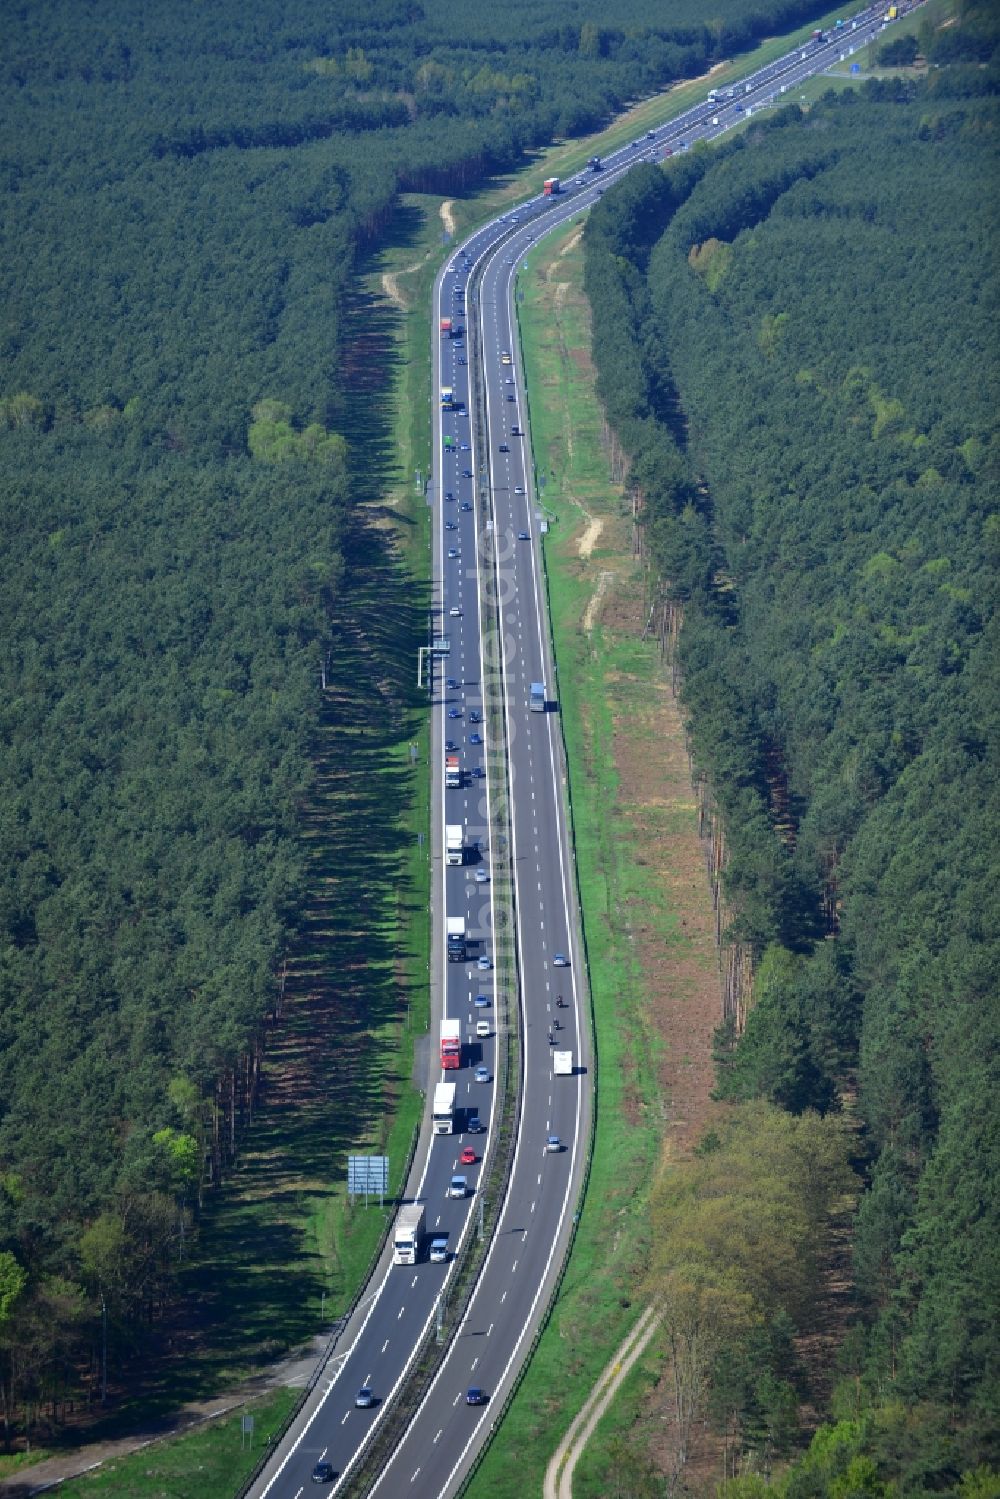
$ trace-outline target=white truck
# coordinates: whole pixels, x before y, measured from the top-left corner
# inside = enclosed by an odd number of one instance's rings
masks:
[[[435,1086],[433,1098],[432,1125],[434,1134],[447,1135],[453,1134],[456,1087],[455,1083],[440,1083]]]
[[[423,1205],[416,1203],[404,1205],[399,1211],[394,1233],[394,1264],[411,1265],[416,1264],[419,1258],[424,1232],[425,1210]]]
[[[554,1076],[572,1076],[574,1072],[572,1051],[556,1050],[553,1055]]]
[[[447,958],[449,962],[465,962],[467,954],[465,917],[448,916],[446,920],[447,944]]]
[[[446,864],[453,866],[461,866],[464,859],[464,850],[463,829],[461,825],[446,825]]]

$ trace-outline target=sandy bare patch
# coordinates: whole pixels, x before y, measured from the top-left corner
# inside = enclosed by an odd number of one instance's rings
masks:
[[[706,72],[692,79],[684,79],[673,85],[668,92],[672,92],[677,89],[685,87],[691,83],[699,83],[710,79],[721,70],[729,65],[728,61],[724,60],[715,64]]]
[[[598,611],[602,603],[610,585],[613,575],[610,571],[602,570],[599,576],[597,585],[591,598],[588,603],[582,619],[582,629],[588,634],[592,631]]]
[[[453,200],[447,200],[441,204],[439,211],[445,231],[450,235],[454,235],[456,231],[456,227],[453,212]]]
[[[578,542],[578,555],[582,558],[589,558],[604,528],[604,518],[589,516],[584,530]],[[611,575],[602,573],[602,578]],[[584,628],[590,628],[586,624]]]
[[[664,1155],[667,1160],[688,1154],[721,1107],[710,1098],[715,1085],[712,1036],[722,1017],[721,986],[712,907],[698,831],[683,719],[665,674],[644,690],[641,704],[629,699],[626,682],[621,685],[629,711],[615,710],[614,758],[620,778],[619,808],[631,831],[630,846],[640,853],[648,881],[645,895],[633,897],[628,914],[636,952],[650,997],[650,1017],[663,1045],[659,1073],[668,1105]],[[647,610],[640,588],[616,590],[604,612],[604,629],[641,638]]]
[[[383,272],[381,279],[381,284],[385,296],[399,308],[404,311],[408,310],[411,304],[400,283],[400,278],[410,275],[419,270],[429,257],[430,252],[421,260],[394,272]]]
[[[397,273],[386,272],[382,274],[381,282],[383,291],[387,298],[403,311],[407,310],[409,305],[399,286]]]

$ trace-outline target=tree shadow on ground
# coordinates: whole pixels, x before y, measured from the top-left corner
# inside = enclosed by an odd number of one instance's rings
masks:
[[[409,872],[409,817],[419,783],[407,749],[427,705],[416,685],[417,645],[425,642],[429,594],[403,571],[391,532],[372,522],[366,502],[380,499],[394,472],[384,396],[397,357],[396,311],[358,292],[348,308],[344,393],[336,423],[350,440],[358,504],[345,550],[345,578],[331,632],[326,691],[313,731],[314,785],[302,812],[303,840],[309,867],[308,896],[290,952],[281,1019],[269,1030],[256,1117],[243,1142],[238,1169],[208,1202],[201,1224],[197,1258],[184,1273],[182,1306],[144,1351],[142,1375],[106,1424],[111,1430],[215,1391],[309,1339],[320,1330],[322,1297],[344,1302],[351,1293],[344,1266],[324,1259],[318,1224],[345,1182],[347,1153],[381,1138],[402,1081],[386,1063],[386,1036],[402,1023],[427,978],[412,979],[413,957],[400,943],[418,899]]]

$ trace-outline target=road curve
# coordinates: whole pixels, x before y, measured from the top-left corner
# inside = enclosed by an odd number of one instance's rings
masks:
[[[360,1493],[359,1464],[380,1431],[452,1287],[456,1254],[477,1230],[479,1172],[494,1143],[494,1071],[505,1026],[511,1024],[521,1086],[513,1164],[498,1216],[478,1283],[427,1393],[369,1491],[384,1499],[454,1495],[490,1436],[532,1345],[571,1240],[585,1166],[590,1124],[589,1028],[583,992],[575,890],[564,800],[565,774],[558,724],[558,690],[548,637],[526,405],[513,310],[515,281],[524,255],[535,240],[591,206],[607,186],[640,160],[655,161],[721,135],[810,76],[848,58],[884,26],[884,6],[862,11],[822,42],[802,45],[733,86],[730,99],[701,102],[667,124],[622,148],[553,196],[539,196],[480,229],[454,252],[435,283],[433,331],[436,472],[428,494],[434,510],[432,637],[447,637],[450,650],[434,660],[432,678],[433,829],[432,1068],[426,1091],[444,1077],[436,1062],[441,1019],[460,1019],[464,1065],[447,1076],[458,1084],[456,1133],[435,1136],[426,1117],[405,1197],[424,1203],[428,1234],[448,1237],[449,1261],[395,1266],[388,1245],[361,1300],[320,1366],[308,1396],[261,1471],[242,1491],[256,1499],[299,1499],[304,1492]],[[493,889],[498,859],[508,862],[513,876],[517,984],[494,993],[498,932]],[[447,962],[443,933],[446,916],[466,918],[470,961]],[[511,851],[490,849],[494,797],[509,796]],[[502,680],[487,679],[482,624],[499,631]],[[462,825],[467,855],[458,868],[444,861],[444,827]],[[460,758],[463,785],[446,789],[442,765],[449,740]],[[552,1051],[572,1050],[575,1074],[554,1077]],[[318,1462],[330,1463],[336,1478],[312,1490],[311,1474]],[[547,686],[547,712],[531,711],[530,683]],[[465,1199],[445,1195],[458,1170],[468,1177]],[[438,325],[450,316],[466,336],[442,338]],[[355,1406],[362,1385],[374,1389],[373,1407]],[[462,1168],[458,1154],[469,1144],[480,1160]],[[471,1385],[485,1392],[485,1405],[465,1404]],[[477,349],[476,380],[470,383],[470,329]],[[506,741],[507,762],[491,751],[499,735]],[[476,1035],[476,1020],[491,1017],[489,1036]],[[454,393],[448,410],[439,403],[443,385]],[[490,1080],[475,1082],[474,1066],[481,1061]],[[563,1142],[558,1153],[545,1149],[550,1133]],[[469,1132],[473,1112],[485,1128]]]

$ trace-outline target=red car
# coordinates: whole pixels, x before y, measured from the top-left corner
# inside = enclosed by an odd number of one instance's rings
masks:
[[[466,1165],[476,1164],[478,1158],[475,1150],[470,1146],[466,1146],[461,1153],[460,1160],[461,1164]]]

